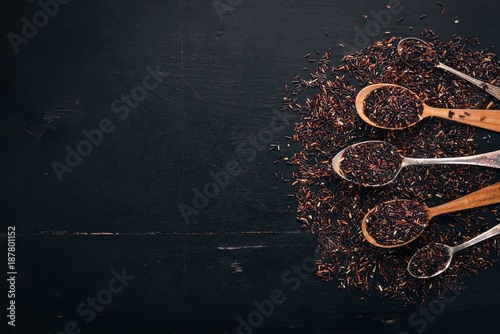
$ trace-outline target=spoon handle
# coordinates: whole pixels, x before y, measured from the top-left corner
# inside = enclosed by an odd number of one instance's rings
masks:
[[[496,235],[500,234],[500,224],[497,224],[496,226],[485,232],[459,245],[452,247],[455,253],[456,252],[462,250],[475,244],[483,241],[487,239]]]
[[[500,110],[476,109],[458,109],[436,108],[428,106],[425,106],[422,117],[429,116],[434,116],[445,119],[451,120],[462,123],[498,132],[500,132]]]
[[[494,184],[451,201],[441,205],[429,208],[428,209],[429,219],[437,215],[453,212],[499,203],[500,201],[500,181]]]
[[[437,63],[439,64],[434,67],[443,69],[454,74],[484,90],[493,96],[498,99],[500,99],[500,88],[486,83],[485,82],[478,79],[472,77],[461,72],[442,63]]]
[[[445,164],[462,164],[484,166],[489,167],[500,168],[500,150],[487,153],[462,157],[442,158],[411,158],[405,157],[403,161],[403,166],[416,165],[422,165]]]

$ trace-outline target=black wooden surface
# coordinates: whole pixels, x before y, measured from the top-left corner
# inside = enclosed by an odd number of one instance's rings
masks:
[[[2,268],[2,325],[7,333],[238,333],[238,317],[247,320],[257,308],[254,303],[266,300],[279,288],[284,300],[254,328],[240,329],[240,333],[461,333],[498,331],[500,269],[498,265],[465,281],[466,289],[443,309],[426,316],[422,315],[430,306],[408,305],[380,298],[377,293],[360,301],[360,294],[338,290],[335,283],[324,283],[308,272],[295,272],[293,268],[314,255],[315,238],[301,230],[292,212],[285,214],[285,208],[294,201],[285,194],[292,192],[291,185],[275,181],[276,166],[266,148],[253,150],[252,159],[242,160],[236,148],[269,127],[273,109],[279,108],[284,86],[308,64],[302,57],[305,53],[333,49],[332,64],[338,64],[343,54],[339,43],[363,47],[364,39],[355,37],[367,22],[377,22],[372,12],[384,11],[388,2],[402,11],[369,40],[383,39],[385,30],[396,36],[417,36],[422,29],[431,28],[445,40],[455,34],[480,38],[481,48],[500,44],[499,25],[500,1],[447,1],[444,15],[435,1],[380,1],[264,0],[102,1],[72,1],[63,5],[34,36],[18,46],[17,54],[8,38],[10,31],[21,36],[24,16],[30,21],[40,8],[37,2],[4,0],[0,6],[1,37],[0,92],[1,197],[0,202],[2,263],[6,264],[6,226],[16,226],[16,328],[7,326],[6,271]],[[94,129],[107,117],[115,127],[60,183],[52,166],[54,161],[64,163],[67,144],[74,149],[84,138],[82,131]],[[213,180],[209,174],[220,172],[236,160],[242,168],[209,204],[185,220],[179,209],[179,204],[193,205],[194,192]],[[149,68],[161,70],[162,82],[122,120],[112,109],[112,102],[141,84]],[[123,270],[134,278],[91,318],[78,314],[77,307],[105,290],[113,276],[112,270]],[[280,140],[294,131],[292,124],[275,136]],[[493,141],[479,150],[498,150],[498,141]]]

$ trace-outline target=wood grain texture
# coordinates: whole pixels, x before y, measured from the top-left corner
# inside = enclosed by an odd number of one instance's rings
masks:
[[[7,0],[0,5],[0,141],[2,186],[0,192],[1,234],[9,224],[17,226],[18,297],[18,324],[15,333],[60,333],[68,322],[75,321],[83,333],[237,333],[238,317],[246,318],[277,288],[287,297],[253,333],[415,333],[422,327],[409,320],[420,305],[405,306],[379,297],[377,293],[360,301],[360,293],[338,290],[335,282],[323,283],[311,274],[302,278],[292,271],[315,253],[315,238],[301,230],[292,213],[294,208],[291,185],[275,180],[275,171],[290,173],[294,167],[272,165],[275,155],[257,147],[251,160],[237,149],[249,143],[261,130],[269,128],[274,108],[279,108],[285,85],[307,65],[302,55],[332,48],[332,63],[339,63],[343,53],[338,43],[354,45],[357,31],[364,27],[363,15],[374,21],[374,14],[384,9],[388,1],[258,0],[232,1],[232,9],[219,16],[212,1],[73,1],[60,7],[59,13],[15,54],[6,36],[10,32],[21,33],[23,15],[30,19],[39,9],[37,2]],[[499,1],[456,1],[447,3],[445,15],[434,1],[401,1],[402,12],[369,40],[383,39],[385,30],[400,36],[416,36],[423,28],[431,28],[445,40],[454,34],[479,37],[482,48],[500,44],[498,15],[500,8]],[[465,279],[466,289],[434,319],[426,321],[425,333],[489,332],[498,329],[500,269],[497,265],[476,277]],[[112,120],[115,127],[60,183],[50,164],[65,161],[67,145],[74,148],[85,138],[81,131],[95,129],[105,117]],[[78,305],[106,288],[114,270],[124,268],[135,277],[89,324],[76,312]],[[211,174],[226,170],[228,162],[237,162],[241,169],[210,203],[186,220],[178,209],[181,203],[192,206],[195,193],[213,181]],[[112,111],[112,103],[142,83],[148,67],[160,67],[164,80],[122,120]],[[489,142],[479,140],[478,154],[500,148],[495,135]],[[278,141],[293,132],[292,122],[275,136]]]

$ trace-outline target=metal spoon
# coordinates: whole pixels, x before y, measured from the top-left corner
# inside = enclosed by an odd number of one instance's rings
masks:
[[[433,116],[479,127],[495,131],[500,132],[500,111],[496,110],[468,109],[454,109],[436,108],[423,104],[423,111],[421,115],[420,120],[426,117]],[[355,104],[357,111],[362,120],[372,126],[384,129],[393,130],[400,130],[415,125],[418,121],[407,126],[396,128],[377,125],[364,114],[364,102],[371,92],[383,87],[395,87],[411,91],[404,87],[398,85],[382,83],[370,85],[359,91],[356,97]],[[412,92],[415,96],[418,100],[418,95]]]
[[[446,270],[450,266],[452,258],[455,253],[475,244],[497,235],[500,234],[500,224],[499,224],[487,231],[457,246],[450,246],[443,244],[437,243],[428,245],[422,248],[415,253],[410,260],[407,267],[408,272],[413,276],[417,278],[428,278],[436,276],[440,274]],[[443,249],[439,250],[442,254],[435,254],[438,256],[442,257],[442,261],[444,265],[439,268],[434,269],[437,271],[425,275],[418,273],[418,269],[420,268],[420,264],[415,259],[419,258],[421,252],[426,252],[428,247],[432,247],[434,245],[438,245]]]
[[[493,96],[498,99],[500,99],[500,87],[495,86],[487,83],[478,79],[472,77],[463,73],[440,62],[435,65],[436,68],[440,68],[447,71],[452,73],[464,79],[478,87],[485,90],[485,91]],[[397,52],[401,57],[404,50],[406,41],[417,41],[431,48],[430,44],[425,41],[418,38],[412,37],[408,37],[400,40],[397,46]]]
[[[386,145],[392,146],[391,152],[401,158],[401,162],[399,166],[394,166],[395,168],[390,175],[393,177],[386,182],[380,184],[365,182],[362,183],[357,180],[348,178],[341,168],[341,162],[349,157],[345,156],[345,152],[348,148],[363,145],[370,145],[376,143],[384,143],[383,141],[366,141],[354,144],[338,152],[332,160],[331,164],[334,171],[345,180],[366,186],[375,187],[387,185],[395,180],[401,170],[407,166],[418,165],[449,164],[457,164],[476,165],[496,168],[500,168],[500,150],[482,154],[462,157],[446,158],[415,158],[405,157],[398,153],[395,147],[385,141],[385,146]],[[374,162],[366,160],[363,161],[368,165],[372,165]],[[370,169],[374,172],[382,173],[387,171]],[[361,170],[369,167],[358,166]]]
[[[364,217],[361,224],[362,232],[368,242],[378,247],[385,248],[393,248],[402,246],[407,244],[419,237],[432,218],[438,215],[474,208],[493,204],[500,203],[500,181],[494,184],[451,201],[444,204],[433,207],[428,207],[424,205],[424,210],[427,214],[426,221],[422,224],[420,224],[421,230],[413,237],[408,240],[403,240],[399,243],[391,244],[381,244],[367,231],[367,219],[375,210],[377,206],[368,211]],[[394,202],[394,200],[386,202],[384,203]],[[396,228],[396,224],[394,224],[394,228]]]

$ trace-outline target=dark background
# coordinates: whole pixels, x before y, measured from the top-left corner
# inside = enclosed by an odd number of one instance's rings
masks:
[[[1,47],[0,76],[0,115],[1,179],[0,208],[2,257],[6,259],[6,226],[16,226],[16,328],[7,327],[6,333],[61,333],[68,322],[74,321],[82,333],[237,333],[238,317],[245,319],[257,309],[253,302],[268,299],[273,289],[281,289],[287,298],[258,328],[252,329],[255,333],[395,333],[406,332],[446,333],[493,332],[499,330],[500,269],[498,265],[465,281],[466,289],[435,318],[417,324],[409,319],[421,306],[386,300],[375,293],[361,301],[360,294],[337,289],[335,282],[324,283],[311,274],[294,285],[283,282],[282,275],[315,254],[315,238],[301,230],[294,216],[291,184],[276,181],[273,173],[294,170],[283,165],[272,165],[276,152],[258,151],[252,161],[242,164],[242,171],[203,209],[186,221],[177,207],[182,203],[193,206],[194,191],[212,181],[209,173],[224,170],[227,162],[239,159],[235,148],[269,127],[273,109],[280,108],[284,86],[307,65],[302,55],[333,48],[332,65],[338,65],[343,54],[338,43],[356,45],[357,28],[363,30],[367,22],[377,22],[371,12],[384,11],[388,1],[257,0],[223,1],[231,10],[218,14],[211,0],[158,1],[72,1],[59,7],[59,12],[15,53],[6,35],[11,31],[21,36],[22,16],[31,19],[40,8],[37,2],[5,0],[0,6]],[[444,15],[435,1],[401,1],[401,12],[369,40],[383,39],[385,30],[396,36],[417,36],[423,28],[433,29],[445,41],[454,34],[479,38],[482,48],[500,44],[499,25],[500,1],[447,1]],[[55,161],[64,163],[67,144],[74,149],[83,138],[82,131],[96,128],[104,117],[112,120],[116,128],[59,183],[51,165]],[[122,121],[110,110],[112,102],[142,83],[147,67],[159,67],[165,76],[162,83]],[[76,313],[77,306],[109,285],[113,268],[136,277],[89,323]],[[2,278],[2,327],[7,321],[5,314],[7,289]],[[284,143],[283,136],[293,134],[293,125],[276,135],[276,142]]]

